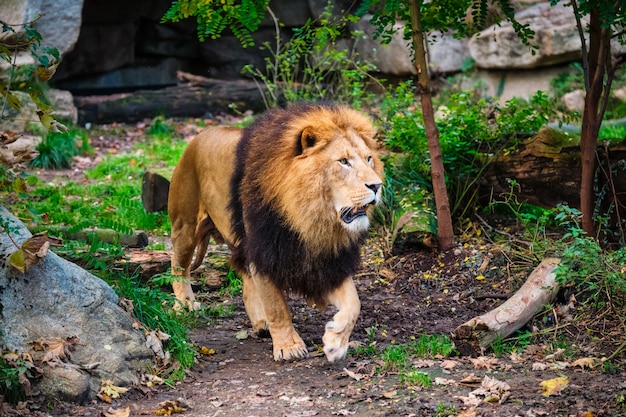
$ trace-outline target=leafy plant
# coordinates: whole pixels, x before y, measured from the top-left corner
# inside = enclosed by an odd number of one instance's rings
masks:
[[[178,0],[173,2],[170,8],[162,18],[162,22],[176,22],[189,17],[196,16],[198,38],[202,41],[208,38],[215,39],[220,38],[225,29],[229,28],[244,47],[255,45],[251,34],[258,29],[260,23],[265,16],[265,12],[270,0]]]
[[[59,51],[55,48],[41,46],[41,34],[31,26],[44,15],[40,15],[32,21],[21,25],[10,25],[0,20],[3,35],[0,41],[0,59],[6,61],[10,66],[8,72],[8,80],[5,76],[0,77],[0,96],[2,100],[2,105],[0,111],[0,120],[8,117],[8,106],[15,111],[19,111],[23,104],[23,98],[14,91],[23,91],[28,94],[29,100],[37,107],[37,114],[42,124],[47,130],[59,132],[67,129],[51,116],[52,109],[45,96],[44,92],[45,88],[41,82],[46,82],[53,76],[60,61]],[[17,67],[17,56],[20,51],[27,51],[35,58],[36,64]]]
[[[265,59],[266,67],[264,71],[249,65],[243,68],[242,73],[253,76],[265,85],[265,104],[268,109],[284,101],[288,103],[301,100],[315,101],[322,100],[330,100],[348,103],[357,108],[373,99],[373,95],[366,91],[367,85],[374,79],[368,74],[377,68],[372,64],[360,61],[355,49],[357,41],[364,34],[354,31],[350,34],[355,41],[349,49],[339,43],[340,38],[348,29],[348,24],[359,19],[349,15],[337,16],[333,3],[329,2],[316,22],[310,19],[300,28],[294,29],[293,37],[286,43],[281,43],[280,25],[272,11],[269,15],[274,19],[276,30],[276,43],[273,47],[269,42],[264,43],[264,48],[270,51],[270,56]]]
[[[84,152],[89,150],[86,133],[74,128],[63,132],[56,132],[50,131],[36,148],[39,153],[30,163],[33,167],[47,169],[66,169],[71,167],[72,158],[80,154],[81,148]]]

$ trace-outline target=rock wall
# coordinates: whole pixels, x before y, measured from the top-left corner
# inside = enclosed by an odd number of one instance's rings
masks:
[[[197,41],[195,19],[189,19],[176,23],[160,23],[162,17],[171,4],[171,0],[4,0],[0,5],[0,15],[19,21],[33,16],[34,10],[45,10],[47,14],[36,23],[47,42],[58,47],[65,55],[53,81],[59,87],[80,94],[163,87],[176,84],[176,72],[180,70],[207,77],[226,79],[241,78],[240,69],[248,63],[263,69],[268,51],[261,47],[265,41],[273,42],[276,34],[273,23],[268,17],[254,35],[257,46],[244,49],[233,36],[225,35],[219,40]],[[434,75],[445,75],[459,72],[465,60],[472,58],[478,70],[477,75],[486,85],[485,94],[496,94],[505,99],[515,96],[528,96],[538,89],[548,89],[548,80],[556,74],[567,70],[570,63],[580,59],[580,41],[571,8],[562,2],[553,7],[546,0],[537,2],[518,0],[518,21],[528,23],[535,32],[535,52],[520,42],[509,23],[491,26],[470,39],[456,39],[450,34],[430,33],[429,52],[429,66]],[[365,19],[355,25],[366,34],[357,40],[356,47],[363,60],[374,62],[383,74],[404,77],[415,74],[406,42],[398,34],[390,46],[382,46],[373,38],[371,25]],[[327,0],[272,0],[269,5],[282,23],[281,35],[288,39],[293,28],[300,27],[309,19],[317,19]],[[336,0],[339,8],[355,7],[352,3]]]

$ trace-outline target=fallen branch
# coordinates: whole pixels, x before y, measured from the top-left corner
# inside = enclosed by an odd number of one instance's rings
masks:
[[[455,330],[453,336],[457,349],[464,355],[474,356],[480,354],[497,339],[506,337],[523,326],[544,306],[552,302],[561,286],[555,281],[555,270],[560,261],[555,258],[546,258],[540,264],[530,275],[526,282],[515,294],[502,304],[489,312],[474,318],[459,326]]]

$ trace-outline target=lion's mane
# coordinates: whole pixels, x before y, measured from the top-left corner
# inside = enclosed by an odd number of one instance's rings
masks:
[[[331,206],[323,199],[325,188],[332,187],[332,178],[325,172],[326,160],[313,161],[320,166],[315,175],[301,175],[293,163],[303,151],[300,136],[305,128],[313,128],[312,142],[318,139],[331,140],[337,131],[353,129],[373,148],[374,131],[368,118],[344,107],[315,104],[304,104],[282,109],[275,109],[268,112],[245,130],[237,149],[235,171],[231,181],[232,195],[229,208],[232,216],[232,231],[235,240],[230,262],[237,270],[244,271],[253,266],[256,272],[268,277],[282,290],[290,290],[303,296],[313,303],[324,305],[324,295],[336,288],[346,279],[356,273],[360,265],[360,245],[366,237],[366,231],[352,236],[339,224]],[[287,215],[283,209],[286,190],[290,190],[290,204],[297,203],[302,209],[297,218]],[[312,158],[322,158],[313,154]]]

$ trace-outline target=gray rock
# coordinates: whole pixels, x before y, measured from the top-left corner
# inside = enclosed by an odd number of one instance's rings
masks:
[[[139,383],[139,375],[153,358],[153,354],[146,346],[143,332],[133,328],[133,321],[118,305],[118,296],[105,282],[74,264],[63,259],[51,252],[24,274],[9,267],[8,258],[16,249],[13,241],[20,245],[31,235],[24,225],[5,209],[0,207],[0,220],[8,226],[0,234],[0,303],[2,307],[0,325],[0,343],[8,349],[19,352],[28,352],[32,350],[30,343],[39,340],[76,337],[77,343],[71,359],[53,367],[43,365],[45,376],[35,387],[48,396],[81,402],[94,399],[101,382],[105,378],[120,386],[128,386]],[[11,240],[6,232],[11,233]],[[87,370],[95,364],[95,368]]]
[[[484,30],[469,41],[469,53],[476,62],[476,67],[488,69],[534,68],[569,62],[579,59],[581,55],[581,43],[573,13],[572,8],[561,3],[553,7],[547,2],[543,2],[516,13],[516,19],[523,24],[529,24],[531,29],[535,31],[535,37],[532,42],[539,47],[534,54],[530,47],[524,45],[514,31],[510,22],[503,22],[499,27],[494,25]]]
[[[469,58],[468,46],[468,39],[455,39],[451,33],[437,33],[428,35],[428,58],[429,70],[434,73],[453,73],[461,71],[464,59]]]
[[[42,36],[42,46],[56,47],[62,56],[72,50],[78,38],[80,32],[83,0],[3,0],[0,4],[0,15],[3,21],[12,24],[20,24],[32,21],[41,14],[45,14],[32,25]]]

